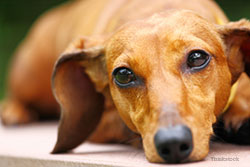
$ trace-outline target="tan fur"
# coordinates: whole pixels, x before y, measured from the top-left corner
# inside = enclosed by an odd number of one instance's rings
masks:
[[[2,119],[5,124],[14,124],[30,122],[38,117],[32,109],[40,109],[40,115],[58,115],[59,108],[54,98],[53,93],[61,107],[62,111],[57,143],[53,151],[55,153],[63,152],[73,149],[88,138],[92,141],[99,142],[119,142],[137,137],[126,128],[120,117],[131,130],[141,135],[146,156],[150,162],[164,162],[157,153],[152,139],[159,128],[180,124],[186,124],[192,131],[194,147],[192,152],[186,161],[195,161],[203,159],[208,153],[210,136],[213,132],[212,125],[223,110],[227,102],[232,85],[244,70],[244,59],[247,73],[249,66],[250,58],[249,39],[250,23],[246,20],[219,26],[219,22],[228,23],[227,18],[216,4],[210,0],[135,0],[131,1],[119,0],[80,0],[65,4],[47,13],[35,24],[30,33],[18,50],[14,59],[10,73],[9,82],[9,95],[6,99],[2,114]],[[115,85],[112,74],[114,68],[123,66],[133,69],[134,73],[142,78],[143,84],[137,87],[125,89],[121,89]],[[240,93],[247,79],[241,79],[239,89],[232,107],[224,117],[229,125],[231,121],[234,127],[249,117],[249,105],[239,113],[235,112],[240,103],[248,98],[248,93],[244,94]],[[201,71],[192,73],[187,71],[185,65],[186,57],[189,52],[196,49],[202,49],[212,55],[211,61],[207,67]],[[241,113],[246,113],[235,120],[233,116]],[[52,73],[53,89],[52,94],[50,83]]]

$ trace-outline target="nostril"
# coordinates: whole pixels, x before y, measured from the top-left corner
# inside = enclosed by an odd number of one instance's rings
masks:
[[[190,147],[189,146],[188,144],[184,143],[185,144],[181,144],[180,147],[180,151],[183,152],[188,151]]]
[[[162,156],[163,155],[167,155],[165,156],[170,155],[170,150],[167,148],[163,148],[161,151]]]

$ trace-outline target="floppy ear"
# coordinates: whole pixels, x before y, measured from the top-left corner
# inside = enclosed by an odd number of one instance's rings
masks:
[[[237,22],[231,22],[226,25],[222,26],[219,26],[219,33],[221,34],[225,44],[226,49],[226,53],[228,60],[229,67],[232,74],[232,83],[234,83],[238,78],[243,71],[245,71],[250,77],[250,22],[247,20],[243,19]]]
[[[64,54],[62,54],[56,63],[52,78],[52,86],[54,95],[61,106],[61,117],[59,125],[57,142],[52,152],[53,153],[59,153],[68,151],[76,147],[84,141],[96,128],[100,120],[104,107],[104,96],[100,93],[107,84],[108,80],[107,79],[104,57],[104,49],[100,46],[86,48],[87,39],[79,39],[68,48]]]

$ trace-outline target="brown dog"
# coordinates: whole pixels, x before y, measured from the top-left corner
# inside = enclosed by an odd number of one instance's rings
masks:
[[[146,156],[150,162],[181,162],[202,160],[208,153],[210,136],[213,132],[212,125],[216,122],[216,118],[222,114],[228,102],[231,88],[243,71],[250,73],[250,22],[246,20],[230,23],[216,4],[210,0],[135,0],[131,1],[121,0],[84,0],[66,4],[47,13],[35,24],[29,35],[18,50],[11,69],[9,83],[9,95],[5,101],[2,113],[2,119],[5,124],[15,124],[29,122],[37,118],[37,113],[43,116],[58,115],[59,111],[58,106],[52,94],[54,93],[57,100],[60,104],[62,111],[57,143],[52,153],[66,152],[76,147],[87,139],[97,142],[120,142],[135,136],[124,125],[120,117],[131,130],[141,135]],[[239,128],[244,121],[250,117],[250,93],[248,89],[249,81],[246,75],[240,79],[235,97],[229,110],[224,114],[225,124],[228,128]],[[54,64],[57,59],[52,78],[53,84],[53,93],[50,88],[50,80]],[[58,57],[72,39],[76,39],[60,57]]]

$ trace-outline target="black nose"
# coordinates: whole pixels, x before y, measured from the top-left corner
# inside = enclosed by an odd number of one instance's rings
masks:
[[[177,163],[182,161],[188,157],[192,151],[193,147],[192,136],[192,134],[189,128],[185,126],[181,125],[171,127],[167,128],[160,128],[157,132],[154,138],[154,140],[155,146],[160,157],[162,157],[166,162],[171,163]]]

